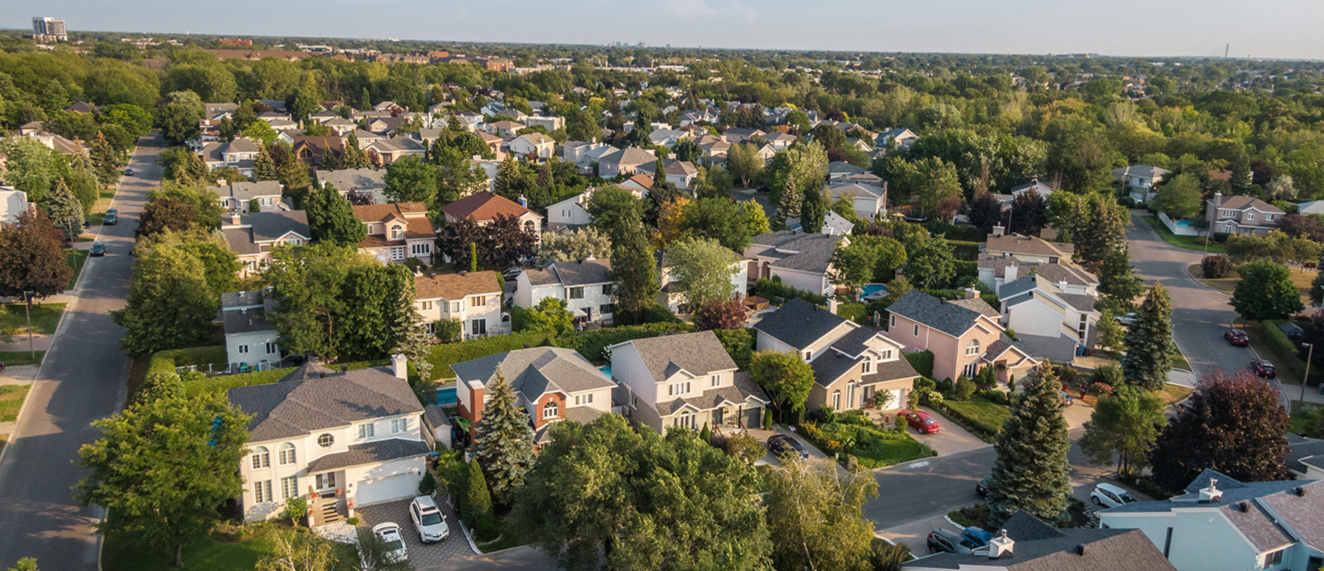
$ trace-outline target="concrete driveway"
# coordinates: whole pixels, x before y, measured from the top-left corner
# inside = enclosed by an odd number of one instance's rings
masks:
[[[778,426],[772,431],[757,429],[748,429],[749,434],[755,438],[767,448],[767,440],[775,433],[792,437],[803,446],[810,459],[824,459],[828,456],[800,435],[782,426]],[[780,460],[769,450],[762,459],[755,461],[755,465],[769,464],[775,466],[781,466]]]
[[[932,448],[939,457],[953,455],[990,446],[992,445],[982,440],[959,425],[937,412],[927,407],[919,407],[923,411],[935,418],[940,419],[941,427],[939,432],[934,434],[924,434],[913,428],[907,427],[907,432],[916,440]],[[894,411],[888,416],[896,417]]]
[[[355,509],[355,515],[361,519],[360,528],[370,529],[375,525],[386,522],[393,522],[401,526],[401,533],[404,538],[409,562],[416,568],[430,570],[454,563],[475,555],[461,528],[456,512],[446,501],[446,497],[442,495],[434,499],[445,517],[450,530],[450,536],[440,542],[429,544],[422,543],[409,515],[408,507],[413,498],[363,507]]]

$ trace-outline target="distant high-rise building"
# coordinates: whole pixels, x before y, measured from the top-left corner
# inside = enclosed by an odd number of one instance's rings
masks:
[[[40,41],[67,41],[68,38],[65,21],[46,17],[34,17],[32,21],[34,38]]]

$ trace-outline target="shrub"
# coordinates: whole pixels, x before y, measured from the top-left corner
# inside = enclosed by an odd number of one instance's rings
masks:
[[[484,474],[477,461],[470,461],[464,483],[464,493],[461,504],[461,519],[472,528],[480,529],[479,524],[490,518],[494,519],[490,493],[488,489]],[[492,539],[488,537],[483,540]]]
[[[869,568],[873,571],[901,571],[902,564],[911,559],[911,552],[908,546],[902,543],[893,544],[876,537],[871,540],[869,560]]]
[[[438,484],[436,479],[431,471],[427,471],[419,482],[418,489],[420,494],[426,496],[430,496],[436,491]]]
[[[287,498],[284,509],[284,516],[292,521],[295,526],[298,526],[298,522],[308,513],[308,504],[306,499],[302,497],[297,496],[295,497]]]
[[[822,424],[831,424],[837,422],[837,415],[833,408],[829,406],[822,406],[816,411],[815,416],[816,421]]]
[[[955,270],[955,276],[958,280],[967,277],[977,277],[978,273],[978,261],[956,260],[952,263]]]
[[[773,422],[772,415],[768,411],[764,410],[762,414],[762,428],[765,430],[773,430]]]
[[[1009,403],[1008,394],[1002,391],[994,389],[986,390],[980,393],[980,396],[986,400],[995,404],[1006,406]]]
[[[1233,268],[1233,264],[1227,256],[1223,255],[1210,255],[1203,258],[1201,264],[1202,273],[1204,278],[1209,279],[1217,279],[1225,277]]]
[[[934,364],[934,354],[930,351],[926,350],[921,352],[909,353],[903,354],[907,360],[920,376],[928,378],[932,376]]]
[[[961,375],[956,382],[953,397],[956,400],[965,401],[970,399],[975,392],[976,388],[975,382],[964,375]]]
[[[934,390],[938,384],[934,381],[926,376],[922,376],[914,381],[913,386],[915,390]],[[950,379],[945,379],[946,382],[951,383]]]
[[[972,225],[963,225],[951,224],[937,220],[931,220],[920,224],[932,234],[942,234],[950,241],[961,241],[982,243],[987,239],[987,235],[984,231],[977,227]]]
[[[946,395],[950,396],[955,392],[956,386],[950,379],[944,379],[936,384],[936,390]]]
[[[463,327],[462,322],[457,319],[450,319],[448,320],[439,320],[433,322],[433,326],[434,334],[437,339],[445,343],[450,343],[458,341],[461,335]]]
[[[944,403],[944,398],[942,394],[935,391],[930,390],[921,395],[920,404],[934,408],[940,407]]]
[[[783,284],[779,278],[775,277],[771,279],[765,278],[757,280],[752,289],[755,295],[766,299],[781,298],[785,300],[797,297],[815,305],[823,305],[827,303],[827,297],[802,290]]]
[[[361,519],[357,517],[351,517],[346,519],[346,523],[352,526],[357,526],[361,523]]]
[[[867,324],[871,314],[867,312],[865,304],[859,303],[844,303],[838,306],[837,315],[845,319],[853,321],[862,324]]]
[[[757,439],[745,432],[737,432],[729,437],[725,443],[724,450],[729,454],[739,459],[748,465],[752,465],[756,461],[764,457],[765,453],[764,447]],[[770,418],[770,416],[765,416],[765,418]]]
[[[731,330],[712,330],[733,360],[741,370],[746,369],[753,352],[754,338],[749,329],[742,328]]]

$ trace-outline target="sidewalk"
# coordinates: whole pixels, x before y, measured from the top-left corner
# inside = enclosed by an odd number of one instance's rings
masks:
[[[49,349],[53,342],[54,338],[54,334],[33,334],[30,345],[27,333],[19,333],[12,336],[12,342],[6,344],[0,342],[0,352],[25,352],[30,350],[41,351],[45,351]]]

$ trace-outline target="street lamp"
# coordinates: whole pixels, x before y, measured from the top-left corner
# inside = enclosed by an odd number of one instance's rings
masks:
[[[1306,398],[1306,391],[1308,384],[1308,376],[1310,371],[1311,359],[1313,355],[1313,344],[1309,343],[1303,343],[1301,344],[1309,348],[1306,367],[1302,382],[1301,398],[1300,399],[1304,405]]]
[[[30,310],[31,300],[34,293],[33,291],[24,291],[25,303],[25,311],[27,322],[31,359],[35,360],[35,351],[31,321],[30,316]]]

